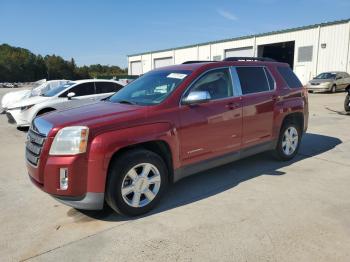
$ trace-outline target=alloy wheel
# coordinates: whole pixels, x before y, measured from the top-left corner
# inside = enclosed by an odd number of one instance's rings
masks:
[[[137,208],[146,206],[154,199],[159,192],[161,182],[161,178],[159,170],[153,165],[149,163],[143,163],[135,166],[130,169],[126,174],[124,178],[122,183],[121,192],[123,199],[129,206]]]
[[[285,155],[289,156],[293,154],[297,148],[298,147],[299,139],[298,132],[295,127],[291,126],[285,130],[282,140],[282,149]]]

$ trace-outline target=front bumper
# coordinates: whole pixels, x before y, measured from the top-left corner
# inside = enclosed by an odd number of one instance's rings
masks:
[[[66,205],[70,206],[74,208],[86,210],[102,210],[104,206],[104,193],[98,193],[88,192],[82,197],[74,198],[68,197],[64,197],[52,195],[52,197],[56,199],[58,201]]]
[[[329,92],[331,89],[332,88],[328,86],[322,87],[318,87],[308,86],[307,89],[309,92]]]
[[[7,110],[6,113],[7,117],[9,121],[9,123],[15,124],[19,127],[28,127],[30,126],[30,122],[27,119],[26,115],[19,109],[10,109],[12,110]]]

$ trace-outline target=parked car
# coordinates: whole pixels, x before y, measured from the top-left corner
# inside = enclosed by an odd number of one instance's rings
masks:
[[[24,99],[26,99],[30,97],[38,96],[54,88],[62,85],[70,81],[68,80],[49,80],[51,81],[42,82],[42,80],[40,85],[36,86],[32,89],[30,89],[15,91],[7,93],[2,97],[1,103],[1,107],[3,111],[2,113],[4,113],[11,104],[18,102]]]
[[[333,72],[328,72],[322,73],[317,76],[307,84],[307,88],[309,92],[329,92],[334,93],[338,91],[343,91],[348,87],[350,86],[350,76],[348,73],[344,72],[339,72],[335,71]]]
[[[44,93],[39,96],[31,97],[10,105],[7,110],[6,113],[9,122],[17,125],[17,127],[28,127],[35,117],[58,109],[69,108],[75,105],[70,102],[73,100],[87,99],[92,100],[100,99],[112,95],[123,87],[123,83],[117,81],[107,80],[88,79],[84,80],[70,81],[65,84],[50,90]]]
[[[250,58],[258,61],[241,61],[231,58],[218,62],[194,62],[156,69],[140,77],[106,100],[90,105],[64,111],[58,111],[36,118],[29,131],[26,146],[27,168],[31,181],[41,189],[63,203],[79,209],[102,209],[105,202],[117,212],[131,216],[144,214],[154,208],[166,190],[169,183],[177,181],[189,175],[265,151],[272,149],[280,160],[290,160],[297,154],[303,134],[308,127],[308,104],[307,91],[287,64]]]

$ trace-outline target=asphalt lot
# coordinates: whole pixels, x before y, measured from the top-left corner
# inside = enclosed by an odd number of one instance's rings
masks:
[[[310,94],[310,119],[308,132],[303,139],[299,155],[292,162],[278,162],[265,153],[187,178],[172,186],[160,205],[152,214],[136,219],[127,219],[107,210],[102,212],[81,212],[59,203],[33,186],[27,176],[24,161],[24,147],[25,133],[8,124],[5,115],[0,115],[0,261],[28,261],[141,261],[328,261],[350,261],[350,134],[350,115],[343,114],[343,104],[345,93],[332,94]],[[8,90],[0,88],[0,96]]]

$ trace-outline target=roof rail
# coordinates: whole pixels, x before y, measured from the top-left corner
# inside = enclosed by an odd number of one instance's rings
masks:
[[[266,57],[230,57],[226,58],[222,61],[262,61],[273,62],[277,62],[276,60]]]
[[[186,61],[181,64],[191,64],[200,63],[215,62],[220,62],[218,61],[214,61],[204,60],[200,60],[196,61],[198,60],[195,60],[191,61]]]

